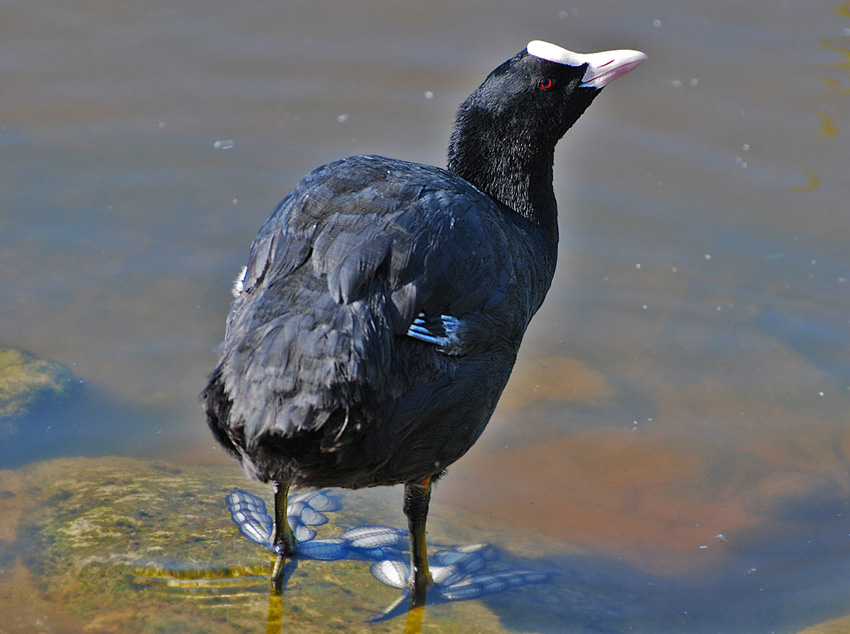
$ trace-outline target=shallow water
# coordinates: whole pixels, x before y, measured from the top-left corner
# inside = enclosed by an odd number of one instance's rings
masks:
[[[486,434],[438,486],[431,514],[463,508],[500,528],[486,538],[510,552],[534,550],[565,572],[562,581],[537,588],[526,612],[501,594],[482,604],[508,630],[553,629],[540,612],[569,596],[573,631],[795,632],[848,613],[850,406],[850,280],[847,166],[850,162],[850,5],[846,2],[616,2],[446,3],[333,2],[149,3],[13,0],[5,4],[0,29],[0,341],[67,364],[80,383],[71,400],[42,410],[2,453],[4,469],[56,456],[116,454],[192,463],[228,463],[205,429],[197,398],[223,333],[230,286],[262,221],[302,174],[322,163],[351,153],[377,153],[441,165],[455,108],[489,70],[537,37],[581,51],[637,47],[650,60],[607,89],[560,145],[555,183],[561,210],[561,258],[553,289],[528,333],[514,377]]]

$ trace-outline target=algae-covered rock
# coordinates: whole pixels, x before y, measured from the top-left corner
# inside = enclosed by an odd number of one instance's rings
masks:
[[[269,593],[270,553],[239,534],[223,502],[235,485],[269,499],[270,487],[248,482],[235,467],[177,466],[168,463],[121,458],[54,460],[0,475],[0,614],[4,597],[21,593],[3,585],[3,578],[26,579],[38,598],[34,602],[64,623],[62,631],[73,631],[69,618],[91,632],[235,632],[289,629],[294,626],[302,633],[335,630],[373,632],[398,631],[400,620],[368,625],[365,620],[395,601],[399,591],[381,585],[369,574],[369,561],[300,561],[280,599]],[[398,526],[403,518],[396,494],[369,491],[344,494],[343,506],[319,532],[324,538],[340,533],[350,524],[381,523]],[[421,631],[505,632],[499,618],[481,601],[429,606]],[[435,521],[436,538],[448,532]],[[6,507],[15,507],[17,520],[6,514]]]
[[[0,347],[0,439],[15,431],[14,423],[6,419],[23,417],[29,413],[34,405],[45,398],[52,396],[61,396],[67,393],[71,382],[71,373],[66,367],[57,362],[42,360],[19,349]]]

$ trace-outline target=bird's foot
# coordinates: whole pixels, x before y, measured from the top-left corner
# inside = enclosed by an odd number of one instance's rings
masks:
[[[274,561],[271,578],[272,591],[277,595],[282,594],[288,580],[296,569],[298,564],[296,560],[279,552]]]

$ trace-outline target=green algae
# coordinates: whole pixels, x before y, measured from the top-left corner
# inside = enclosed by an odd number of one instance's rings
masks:
[[[71,381],[71,373],[65,366],[57,362],[40,359],[26,352],[13,348],[0,347],[0,419],[13,419],[26,416],[37,403],[51,396],[55,397],[67,394]],[[0,420],[0,440],[16,431],[16,427],[12,421]]]
[[[371,632],[399,631],[405,618],[367,625],[366,619],[394,602],[399,591],[381,585],[369,574],[369,562],[352,560],[330,561],[300,561],[281,598],[273,595],[268,584],[272,555],[240,535],[230,518],[223,499],[236,486],[268,498],[268,487],[247,481],[235,467],[181,466],[160,462],[113,457],[61,459],[33,465],[16,472],[21,483],[10,495],[25,503],[13,540],[0,541],[0,565],[23,567],[42,604],[95,632],[218,632],[275,631],[295,626],[302,632],[336,631]],[[331,514],[331,523],[320,528],[323,537],[339,534],[350,524],[401,524],[400,504],[395,496],[367,491],[345,494],[345,509]],[[421,631],[501,633],[507,629],[482,601],[429,606]],[[451,533],[445,522],[434,522],[434,537],[439,539]],[[530,589],[519,589],[517,601]]]

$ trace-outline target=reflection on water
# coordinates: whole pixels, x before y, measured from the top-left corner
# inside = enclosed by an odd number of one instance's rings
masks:
[[[399,548],[400,543],[407,542],[408,531],[385,526],[374,525],[349,528],[336,537],[316,539],[317,532],[312,527],[325,525],[329,521],[325,514],[342,509],[339,500],[324,491],[296,495],[288,501],[287,519],[298,541],[292,558],[337,561],[344,559],[362,559],[375,561],[370,568],[372,575],[383,584],[403,591],[401,597],[370,621],[377,621],[398,616],[410,602],[411,612],[423,606],[412,599],[408,582],[411,578],[410,556]],[[488,544],[480,543],[439,550],[431,558],[430,569],[434,584],[428,591],[428,603],[472,600],[521,586],[546,582],[547,573],[499,566],[497,550]],[[260,497],[235,488],[226,499],[232,518],[244,536],[275,554],[279,551],[273,546],[274,522]],[[294,569],[283,577],[288,580]],[[282,586],[285,593],[286,582]]]
[[[831,0],[796,3],[651,2],[419,3],[286,3],[129,4],[39,1],[7,3],[0,29],[0,278],[2,343],[67,365],[77,381],[74,395],[6,426],[0,458],[0,620],[10,632],[32,632],[35,622],[49,622],[54,631],[174,631],[187,623],[221,632],[273,626],[354,628],[399,593],[373,581],[361,560],[306,561],[293,576],[284,602],[268,601],[268,559],[230,524],[221,500],[235,486],[250,488],[207,434],[196,399],[221,338],[230,284],[261,221],[304,172],[339,156],[366,151],[442,165],[454,109],[487,70],[535,37],[584,51],[627,46],[650,54],[640,73],[622,79],[568,135],[555,164],[563,231],[559,271],[546,304],[532,325],[511,383],[489,429],[475,448],[442,479],[428,526],[435,544],[492,542],[507,570],[545,571],[547,583],[426,608],[421,623],[452,631],[474,622],[480,631],[637,631],[793,632],[833,619],[833,631],[847,631],[850,431],[850,335],[846,136],[850,111],[850,3]],[[165,457],[182,475],[172,482],[139,460],[115,464],[106,487],[69,485],[89,468],[36,463],[50,457],[106,454]],[[346,499],[347,520],[358,526],[397,522],[398,502],[372,491]],[[156,483],[151,491],[122,492],[116,483],[128,477]],[[82,518],[103,532],[97,544],[81,539]],[[63,557],[70,542],[81,548],[78,568]],[[397,581],[405,574],[391,566],[384,578]],[[399,618],[369,628],[399,628]]]

